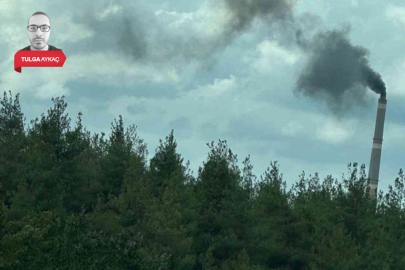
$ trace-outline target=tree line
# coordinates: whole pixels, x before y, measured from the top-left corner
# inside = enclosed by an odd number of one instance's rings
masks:
[[[0,108],[0,269],[106,269],[245,270],[286,269],[402,269],[405,264],[404,177],[402,169],[386,193],[380,191],[377,198],[369,198],[367,191],[367,178],[364,167],[354,163],[348,165],[349,177],[340,181],[329,175],[322,181],[317,174],[306,176],[304,172],[288,191],[277,161],[272,163],[259,178],[254,175],[249,157],[244,159],[241,166],[225,140],[207,143],[209,153],[194,178],[188,164],[178,152],[173,130],[159,144],[152,158],[148,160],[147,144],[137,135],[137,127],[133,125],[125,129],[122,116],[111,123],[111,134],[91,134],[82,124],[82,114],[78,113],[75,127],[71,127],[71,120],[65,112],[67,105],[63,97],[52,98],[53,107],[26,126],[19,102],[19,93],[14,98],[9,90],[9,96],[5,91]]]

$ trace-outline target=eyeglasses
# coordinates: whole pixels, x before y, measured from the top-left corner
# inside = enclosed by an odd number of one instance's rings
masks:
[[[32,32],[36,32],[38,28],[40,28],[41,32],[49,32],[50,28],[50,26],[46,25],[36,26],[38,25],[31,25],[27,26],[28,31]]]

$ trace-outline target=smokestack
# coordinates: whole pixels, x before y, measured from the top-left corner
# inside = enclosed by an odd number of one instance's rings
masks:
[[[380,164],[382,148],[383,134],[384,124],[385,120],[386,106],[387,102],[385,92],[382,92],[379,99],[378,103],[378,107],[376,120],[375,131],[373,141],[373,145],[371,155],[369,170],[369,181],[368,190],[371,197],[377,197],[377,191],[378,185]]]

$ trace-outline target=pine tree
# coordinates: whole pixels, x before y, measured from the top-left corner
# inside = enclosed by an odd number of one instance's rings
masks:
[[[198,257],[197,269],[211,269],[220,268],[222,264],[230,260],[234,260],[242,252],[245,240],[246,229],[249,225],[245,206],[249,204],[249,198],[243,190],[243,183],[241,173],[237,165],[237,158],[228,147],[226,141],[219,140],[218,145],[214,146],[214,142],[207,144],[210,149],[207,160],[199,170],[198,180],[196,184],[198,205],[197,210],[198,215],[193,247]]]
[[[190,253],[191,244],[192,240],[187,229],[190,225],[190,220],[186,216],[190,214],[191,198],[186,195],[186,184],[192,179],[188,167],[188,163],[184,165],[182,156],[177,153],[177,144],[174,138],[174,132],[173,129],[164,142],[160,139],[160,144],[156,150],[155,156],[150,160],[150,170],[148,176],[148,180],[153,201],[148,208],[149,215],[144,218],[144,227],[146,230],[149,242],[149,249],[153,250],[159,254],[166,254],[170,256],[169,265],[171,269],[190,269],[194,262],[194,258]]]
[[[289,249],[290,241],[290,234],[296,234],[296,229],[294,225],[294,221],[288,201],[288,196],[286,192],[286,184],[283,180],[276,162],[274,162],[265,172],[260,181],[255,185],[256,193],[252,210],[252,215],[253,225],[248,229],[249,239],[249,252],[254,262],[265,267],[273,268],[282,267],[290,266],[290,253]]]
[[[124,177],[129,163],[132,156],[137,156],[144,160],[146,152],[146,145],[144,145],[143,141],[136,137],[136,129],[133,125],[129,127],[125,133],[124,128],[124,124],[121,114],[117,123],[116,118],[112,124],[112,132],[106,145],[106,153],[101,160],[101,181],[104,200],[108,199],[108,194],[112,194],[114,196],[119,196],[121,190]]]
[[[93,144],[100,162],[98,163],[100,167],[99,174],[100,180],[100,191],[94,211],[91,216],[92,220],[98,224],[98,229],[102,230],[110,234],[116,233],[124,227],[137,226],[146,211],[146,205],[149,205],[149,191],[146,186],[145,178],[146,172],[147,147],[143,140],[138,137],[135,125],[130,126],[124,134],[123,122],[120,115],[120,120],[113,128],[113,133],[110,137],[110,141],[104,141],[103,136],[97,141],[97,135],[93,139]],[[114,177],[114,164],[120,165],[122,170],[117,171],[122,174]],[[115,180],[121,183],[116,185],[116,191],[110,188]]]
[[[19,94],[16,95],[13,102],[11,91],[9,91],[10,96],[8,99],[6,92],[4,92],[4,96],[2,101],[0,101],[1,106],[0,113],[0,182],[2,186],[2,190],[0,192],[0,197],[5,203],[7,207],[10,207],[12,198],[17,190],[18,180],[18,174],[21,169],[21,165],[23,158],[24,151],[26,150],[26,142],[25,137],[23,113],[22,114],[19,99]]]
[[[63,200],[64,206],[69,213],[74,212],[79,213],[83,205],[87,211],[91,209],[97,204],[97,192],[101,190],[97,177],[97,156],[91,145],[90,133],[85,131],[82,125],[82,115],[79,111],[76,129],[67,131],[65,136],[67,145],[66,148],[63,161],[60,166],[61,178],[64,180],[66,188],[66,194]]]
[[[66,133],[70,128],[70,118],[64,114],[67,105],[64,101],[64,95],[60,98],[52,99],[54,103],[54,107],[48,110],[48,115],[41,114],[41,120],[36,119],[31,121],[31,127],[28,128],[27,135],[27,147],[24,153],[24,160],[18,182],[18,191],[16,194],[15,204],[12,208],[11,216],[16,218],[30,211],[39,211],[54,210],[64,214],[63,203],[63,199],[65,195],[66,182],[61,171],[61,164],[66,158],[67,141],[66,140]]]

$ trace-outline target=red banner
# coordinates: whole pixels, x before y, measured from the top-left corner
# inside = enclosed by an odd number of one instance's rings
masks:
[[[15,71],[21,73],[21,67],[62,67],[66,59],[66,57],[61,49],[60,51],[19,51],[15,54],[14,59],[14,67]]]

